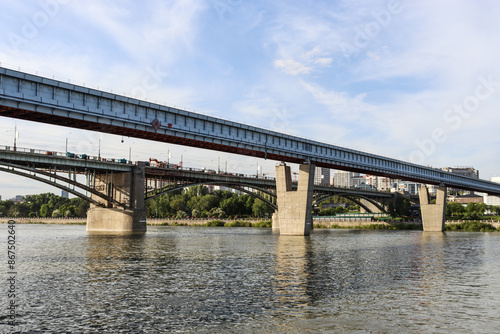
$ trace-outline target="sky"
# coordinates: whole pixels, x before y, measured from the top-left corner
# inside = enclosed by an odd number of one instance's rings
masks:
[[[471,166],[479,170],[480,177],[486,179],[500,174],[500,114],[497,107],[500,103],[500,2],[491,0],[389,1],[262,1],[218,0],[82,1],[70,0],[14,1],[0,0],[0,65],[198,112],[358,150],[434,167]],[[221,169],[250,174],[260,172],[272,176],[277,162],[79,130],[0,117],[0,145],[12,145],[16,127],[19,134],[16,146],[65,152],[67,138],[69,151],[106,156],[136,160],[160,159],[178,162],[182,158],[185,166],[217,169],[220,161]],[[0,172],[0,195],[5,199],[18,195],[52,192],[60,194],[58,189]]]

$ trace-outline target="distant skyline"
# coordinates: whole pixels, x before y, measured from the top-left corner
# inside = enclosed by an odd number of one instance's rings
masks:
[[[500,119],[500,46],[498,42],[500,3],[492,1],[420,1],[411,3],[400,1],[371,1],[367,3],[352,1],[259,1],[247,2],[239,0],[125,1],[104,2],[100,1],[47,0],[3,3],[0,24],[0,65],[15,68],[115,92],[313,139],[327,143],[435,167],[472,166],[480,171],[480,178],[487,179],[500,173],[500,136],[497,129]],[[128,159],[130,150],[133,160],[166,159],[170,151],[172,161],[179,162],[182,155],[185,166],[217,168],[219,163],[231,171],[254,175],[259,168],[268,175],[273,175],[276,162],[130,138],[110,135],[17,120],[1,117],[0,122],[0,145],[13,146],[15,126],[19,133],[17,146],[64,152],[67,138],[69,151],[96,155],[100,146],[102,156]],[[10,174],[0,173],[0,195],[4,198],[49,191],[60,195],[60,190]]]

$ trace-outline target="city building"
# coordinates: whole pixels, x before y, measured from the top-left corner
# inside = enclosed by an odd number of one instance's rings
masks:
[[[444,171],[464,176],[475,178],[479,178],[479,171],[475,169],[472,167],[443,167],[445,168],[440,168]]]
[[[366,175],[364,183],[373,187],[380,191],[385,191],[390,189],[394,181],[387,177],[370,175]]]
[[[207,188],[209,193],[212,193],[217,190],[225,191],[229,191],[237,194],[241,194],[241,192],[237,190],[230,188],[222,186],[212,185],[208,185],[206,186]]]
[[[314,180],[314,184],[317,185],[324,185],[328,186],[330,183],[330,168],[316,167],[315,169]]]
[[[61,196],[67,198],[69,198],[69,192],[64,190],[61,191]]]
[[[500,206],[500,197],[496,196],[488,195],[489,194],[484,194],[483,196],[483,200],[485,204],[489,205]],[[491,182],[500,183],[500,177],[496,176],[497,177],[492,177],[490,180]]]
[[[462,204],[475,203],[483,203],[483,196],[482,196],[475,194],[465,194],[467,195],[457,196],[455,198],[455,202]]]
[[[24,196],[20,195],[16,195],[15,197],[11,199],[14,203],[23,203],[24,201]]]
[[[347,171],[337,170],[334,173],[334,185],[337,187],[341,187],[350,188],[356,185],[358,185],[363,182],[363,181],[362,177],[360,180],[360,174]]]
[[[410,195],[417,195],[419,192],[419,190],[423,184],[410,181],[400,181],[395,184],[396,187],[390,190],[397,191],[398,191],[406,193]],[[433,187],[428,187],[429,191],[429,194],[432,195],[435,190]]]

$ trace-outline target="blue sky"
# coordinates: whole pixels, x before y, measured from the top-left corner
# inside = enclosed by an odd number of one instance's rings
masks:
[[[4,65],[142,98],[343,146],[436,167],[453,166],[475,166],[483,179],[500,174],[500,112],[500,46],[498,42],[500,3],[495,1],[246,1],[239,0],[118,1],[45,0],[41,1],[2,1],[0,18],[0,62]],[[274,162],[133,139],[112,136],[0,118],[0,145],[12,145],[15,125],[19,132],[18,146],[64,151],[67,137],[70,150],[97,154],[99,138],[103,155],[128,158],[130,146],[133,160],[146,160],[150,157],[166,160],[167,151],[175,161],[182,155],[186,165],[217,169],[218,158],[232,170],[254,174],[259,164],[267,174],[274,174]],[[50,191],[60,194],[59,190],[0,173],[0,194],[4,200],[15,195]]]

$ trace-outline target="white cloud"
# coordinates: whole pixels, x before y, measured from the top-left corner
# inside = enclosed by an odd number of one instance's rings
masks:
[[[319,65],[322,66],[326,66],[332,63],[333,59],[331,58],[322,57],[315,60],[314,63]]]
[[[293,75],[304,74],[308,74],[311,72],[312,68],[304,65],[299,62],[295,61],[291,59],[279,59],[274,61],[274,67],[281,70],[283,72],[287,74]]]

